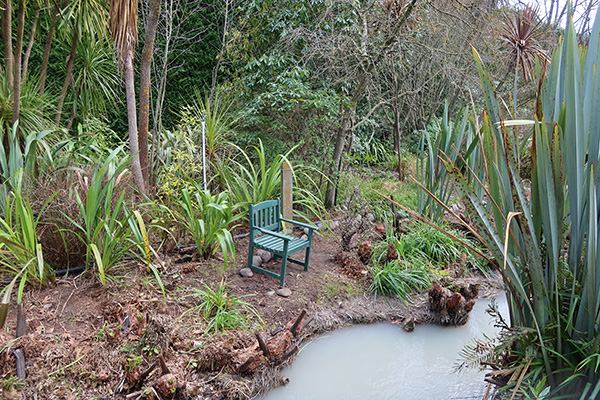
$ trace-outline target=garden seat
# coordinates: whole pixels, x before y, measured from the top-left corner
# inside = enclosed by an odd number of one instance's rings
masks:
[[[248,267],[257,272],[280,279],[280,285],[284,287],[287,262],[292,262],[300,265],[304,267],[304,271],[308,271],[309,267],[309,262],[313,231],[319,229],[315,226],[283,218],[280,215],[281,210],[280,199],[270,200],[249,206],[249,234],[250,240],[249,244]],[[265,269],[258,266],[253,265],[254,248],[262,249],[273,254],[274,258],[282,258],[280,274]],[[295,225],[308,228],[308,234],[306,239],[294,237],[285,233],[282,226],[282,221]],[[306,249],[304,261],[297,260],[289,256],[299,251]]]

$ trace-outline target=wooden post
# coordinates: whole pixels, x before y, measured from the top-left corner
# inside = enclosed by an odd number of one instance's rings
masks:
[[[392,202],[393,223],[393,227],[394,231],[397,231],[399,226],[399,220],[395,204]],[[393,201],[394,201],[394,199],[393,195],[390,195],[390,199]]]
[[[283,218],[289,219],[293,219],[293,207],[292,209],[293,202],[292,191],[293,187],[292,178],[293,180],[291,165],[287,162],[283,162],[282,167],[281,179],[282,179],[282,194],[281,204],[282,210],[281,210]],[[284,225],[287,229],[288,225],[291,228],[290,224],[286,223]]]

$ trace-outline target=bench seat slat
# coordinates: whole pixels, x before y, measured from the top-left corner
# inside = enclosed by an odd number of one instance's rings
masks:
[[[279,238],[267,235],[255,238],[254,245],[265,250],[273,251],[282,255],[284,246],[284,240]],[[303,249],[307,248],[311,244],[308,240],[285,235],[289,237],[290,239],[288,246],[288,254],[291,254]],[[283,234],[281,231],[277,233]]]

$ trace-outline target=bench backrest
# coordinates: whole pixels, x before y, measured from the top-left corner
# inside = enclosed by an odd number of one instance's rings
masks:
[[[278,198],[275,200],[269,200],[249,206],[249,221],[250,235],[252,238],[261,233],[254,230],[254,227],[259,227],[266,230],[277,231],[281,231],[280,210],[280,199]]]

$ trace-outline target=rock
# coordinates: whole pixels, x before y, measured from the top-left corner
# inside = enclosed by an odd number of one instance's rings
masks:
[[[239,274],[240,276],[248,278],[253,276],[253,273],[251,269],[249,268],[242,268],[239,272]]]
[[[403,325],[403,330],[407,332],[413,332],[415,327],[415,320],[413,317],[409,317],[405,319]]]
[[[268,296],[273,296],[275,293],[275,291],[271,290],[266,293]]]
[[[257,251],[257,254],[261,259],[263,263],[267,263],[267,262],[271,261],[273,254],[267,251],[262,250],[258,250],[260,251]]]
[[[252,259],[252,264],[255,266],[259,267],[261,266],[263,261],[261,257],[257,255],[254,255]]]
[[[368,213],[366,217],[369,222],[373,223],[375,220],[375,218],[373,214],[369,213]]]
[[[303,235],[302,235],[301,239],[306,240],[308,240],[308,236],[305,234]]]
[[[309,228],[304,228],[303,231],[305,235],[308,235],[309,232]]]
[[[288,297],[292,294],[291,290],[288,288],[283,287],[276,290],[275,293],[280,296],[283,297],[287,298]]]

